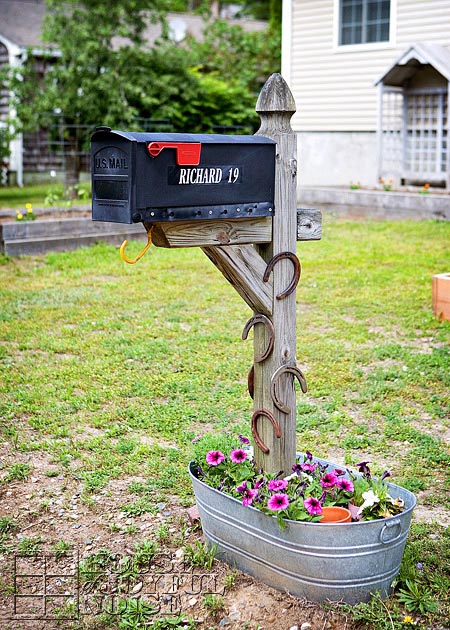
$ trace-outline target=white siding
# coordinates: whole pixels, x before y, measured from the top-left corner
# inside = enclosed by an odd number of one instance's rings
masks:
[[[377,91],[373,83],[411,44],[421,41],[429,41],[450,46],[450,0],[391,0],[395,13],[393,21],[395,28],[392,43],[377,44],[372,47],[335,47],[335,0],[292,0],[292,11],[290,54],[291,58],[290,85],[297,104],[297,112],[293,119],[293,127],[299,131],[375,131],[377,122]]]

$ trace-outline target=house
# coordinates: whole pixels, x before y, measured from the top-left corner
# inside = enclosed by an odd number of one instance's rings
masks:
[[[282,73],[290,86],[297,104],[297,111],[291,124],[298,133],[299,186],[348,186],[351,182],[372,188],[380,178],[391,179],[397,184],[429,184],[450,187],[449,115],[450,47],[450,2],[445,0],[302,0],[283,0],[283,32]]]
[[[24,56],[29,49],[39,65],[43,45],[41,38],[42,23],[45,15],[45,0],[0,0],[0,68],[10,65],[15,67],[19,66]],[[53,151],[55,140],[50,143],[45,132],[35,131],[37,133],[20,136],[10,143],[9,169],[9,182],[21,185],[25,181],[31,181],[36,178],[40,179],[40,174],[62,169],[64,162],[64,140],[59,143],[57,151]],[[204,19],[200,16],[192,14],[170,13],[166,17],[168,22],[169,34],[175,44],[179,44],[189,35],[201,40],[205,25]],[[220,15],[230,23],[240,25],[248,31],[262,30],[267,27],[267,23],[259,20],[247,19],[236,19],[229,17],[232,5],[221,9]],[[6,121],[11,115],[8,92],[0,85],[0,134],[6,125]],[[145,37],[150,46],[161,35],[161,25],[149,23],[145,31]],[[212,11],[215,17],[219,17],[219,3],[215,2],[212,6]],[[83,156],[88,164],[88,156]],[[48,150],[51,144],[53,150]]]

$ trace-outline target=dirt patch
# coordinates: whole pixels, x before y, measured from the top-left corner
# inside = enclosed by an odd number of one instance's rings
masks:
[[[425,507],[420,504],[420,496],[418,496],[418,504],[415,509],[414,514],[414,518],[416,522],[435,523],[445,528],[450,527],[450,511],[441,506],[437,506],[431,509]]]

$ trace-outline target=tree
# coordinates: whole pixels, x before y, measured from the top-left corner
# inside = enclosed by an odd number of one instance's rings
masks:
[[[11,71],[9,87],[14,95],[14,104],[22,129],[35,129],[48,126],[54,119],[54,114],[59,112],[62,125],[68,131],[65,140],[67,149],[66,160],[66,186],[71,187],[78,181],[79,169],[80,140],[73,131],[77,125],[127,124],[139,114],[136,95],[146,87],[135,61],[148,54],[143,36],[147,20],[162,21],[167,4],[165,0],[122,0],[116,3],[105,0],[79,0],[75,3],[61,0],[46,0],[47,10],[43,26],[43,39],[48,47],[38,68],[35,56],[29,54],[19,71]]]
[[[279,71],[281,62],[281,43],[279,34],[269,30],[248,32],[238,25],[230,25],[227,21],[219,19],[210,22],[205,30],[204,39],[200,42],[192,40],[190,44],[194,56],[194,60],[203,76],[211,75],[222,78],[231,85],[240,88],[243,95],[249,93],[254,100],[265,81],[273,72]]]
[[[212,73],[203,73],[195,66],[193,54],[189,49],[176,47],[171,42],[161,41],[146,53],[145,58],[130,60],[130,65],[134,65],[136,76],[136,85],[145,85],[144,89],[136,90],[129,98],[130,105],[135,111],[139,111],[139,116],[146,118],[163,118],[169,120],[174,131],[200,133],[213,132],[217,126],[242,125],[250,131],[256,127],[258,120],[254,110],[255,98],[250,92]],[[137,123],[131,119],[128,126],[132,129]]]
[[[222,20],[208,22],[204,42],[191,41],[178,46],[168,39],[163,13],[174,0],[79,0],[75,2],[60,0],[46,0],[47,11],[42,35],[48,47],[37,66],[36,57],[30,54],[19,71],[10,71],[9,89],[14,95],[17,118],[25,131],[51,127],[57,114],[62,128],[66,130],[65,144],[66,164],[66,189],[73,189],[79,178],[80,156],[87,147],[81,146],[84,138],[77,134],[77,125],[123,127],[131,130],[139,128],[138,118],[168,118],[176,131],[211,132],[217,126],[242,125],[250,130],[256,128],[258,119],[254,111],[255,96],[268,75],[279,68],[279,39],[266,33],[247,33],[240,27],[231,27]],[[148,20],[160,21],[163,26],[163,36],[149,48],[144,35]]]
[[[170,10],[175,11],[194,11],[206,14],[210,16],[228,5],[239,6],[241,7],[236,15],[243,16],[250,16],[255,19],[266,20],[270,23],[272,28],[276,28],[281,25],[281,16],[282,0],[235,0],[231,2],[212,0],[170,0]]]

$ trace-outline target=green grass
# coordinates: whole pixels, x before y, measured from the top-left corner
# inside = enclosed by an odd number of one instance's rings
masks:
[[[151,511],[167,492],[178,497],[181,506],[193,500],[187,469],[194,435],[225,428],[248,434],[253,404],[246,391],[247,373],[252,361],[252,343],[239,338],[251,312],[199,249],[164,250],[153,247],[135,267],[123,264],[115,247],[99,244],[90,248],[38,257],[0,258],[0,425],[5,441],[15,445],[3,475],[5,484],[28,471],[18,466],[27,454],[36,451],[48,456],[52,468],[82,481],[85,498],[105,487],[109,480],[134,475],[137,469],[148,482],[130,487],[129,515]],[[302,263],[302,276],[298,290],[298,360],[308,380],[308,394],[298,394],[297,448],[347,464],[369,459],[376,474],[389,467],[394,481],[420,493],[418,500],[432,511],[437,505],[450,510],[450,454],[448,446],[450,427],[450,322],[439,322],[431,312],[431,281],[434,274],[450,271],[450,222],[357,222],[325,220],[323,241],[299,243],[297,251]],[[129,256],[140,251],[140,243],[129,244]]]
[[[61,196],[63,191],[63,184],[36,184],[31,186],[21,187],[0,187],[0,208],[24,208],[26,203],[30,203],[37,206],[42,207],[45,205],[45,201],[50,189],[57,191]]]
[[[25,204],[30,203],[35,207],[48,207],[54,205],[67,205],[67,200],[64,196],[64,185],[61,183],[44,183],[24,186],[5,187],[0,186],[0,209],[16,209],[25,208]],[[89,202],[89,198],[85,194],[90,188],[90,184],[84,181],[79,187],[79,200],[85,203]]]
[[[3,430],[14,439],[18,452],[40,450],[50,453],[56,464],[78,468],[88,493],[103,488],[109,478],[131,473],[140,464],[149,477],[157,476],[162,461],[169,474],[181,471],[188,458],[187,444],[204,427],[247,426],[252,404],[246,392],[246,375],[251,362],[251,341],[242,342],[239,337],[250,311],[198,249],[168,250],[153,248],[137,266],[124,266],[114,247],[99,246],[35,258],[5,259],[0,267],[0,296],[3,306],[0,315],[2,390],[0,409]],[[398,476],[428,481],[440,475],[443,481],[433,494],[446,501],[450,458],[441,434],[449,430],[450,402],[450,373],[449,322],[439,323],[431,313],[431,275],[450,269],[450,225],[442,222],[355,223],[339,222],[325,225],[323,241],[299,244],[303,273],[298,292],[298,358],[308,378],[309,393],[298,397],[298,447],[325,456],[336,449],[347,463],[369,453],[381,468],[387,462]],[[187,477],[183,474],[181,490],[189,492]],[[9,476],[13,479],[23,466],[16,464]],[[142,443],[141,437],[150,433],[156,439]],[[96,435],[86,439],[85,429],[95,429]],[[160,447],[161,438],[169,443]]]

